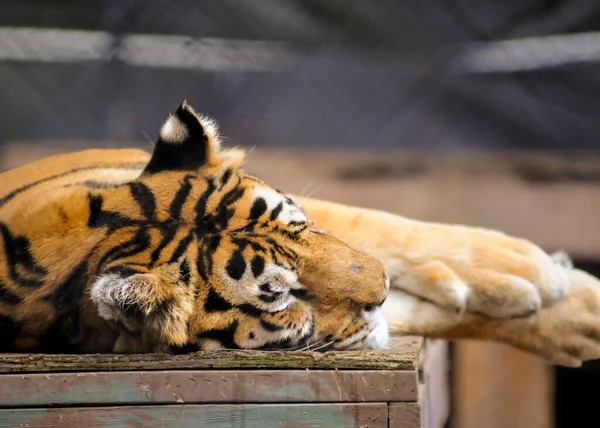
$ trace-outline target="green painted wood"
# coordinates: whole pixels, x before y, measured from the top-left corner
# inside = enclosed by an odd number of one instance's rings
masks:
[[[93,408],[62,408],[40,409],[0,410],[0,428],[12,428],[22,426],[34,428],[51,427],[121,428],[146,427],[160,428],[165,427],[192,428],[286,428],[315,427],[356,428],[361,427],[388,428],[388,407],[386,403],[355,404],[241,405],[196,405]]]
[[[104,371],[163,370],[196,369],[303,369],[414,370],[419,347],[419,343],[411,343],[391,352],[363,351],[328,352],[323,353],[313,352],[243,351],[239,350],[200,352],[180,355],[160,354],[126,354],[64,355],[32,354],[0,354],[0,373]]]
[[[212,403],[236,403],[253,402],[257,403],[342,402],[417,401],[417,371],[323,371],[301,370],[279,371],[258,371],[180,371],[34,374],[0,375],[0,407],[31,407],[55,405],[106,405]]]

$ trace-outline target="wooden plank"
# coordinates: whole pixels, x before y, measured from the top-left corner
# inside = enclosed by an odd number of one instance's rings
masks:
[[[429,426],[422,424],[421,407],[418,403],[390,403],[388,411],[389,413],[389,428],[420,428],[423,426]]]
[[[59,427],[120,428],[146,427],[211,428],[285,428],[316,427],[355,428],[361,427],[384,428],[388,427],[388,411],[386,403],[355,404],[271,405],[196,405],[95,408],[68,408],[0,410],[0,428],[12,428],[20,426],[35,428]]]
[[[554,426],[553,407],[553,376],[551,367],[540,358],[501,344],[470,341],[460,341],[456,343],[454,363],[455,369],[453,395],[454,400],[453,425],[462,428],[477,428],[481,427],[492,428],[545,428]]]
[[[414,370],[416,357],[420,344],[412,341],[406,345],[392,352],[362,351],[330,352],[321,353],[314,352],[246,351],[241,350],[201,352],[180,355],[160,354],[102,354],[84,355],[16,354],[0,354],[0,373],[90,371],[174,370],[181,369],[303,369]]]
[[[314,371],[310,370],[266,371],[247,371],[169,371],[145,372],[32,374],[0,376],[0,407],[31,407],[55,405],[104,405],[222,403],[264,402],[277,403],[306,402],[356,402],[417,401],[417,371]]]

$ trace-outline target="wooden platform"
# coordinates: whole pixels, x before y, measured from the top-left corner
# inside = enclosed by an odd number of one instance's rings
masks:
[[[434,398],[425,383],[430,382],[447,386],[446,373],[437,371],[428,354],[445,360],[444,342],[426,344],[416,338],[395,339],[393,348],[385,352],[345,352],[311,353],[233,351],[205,352],[175,356],[158,354],[134,355],[52,355],[0,354],[0,427],[132,427],[141,426],[164,427],[314,427],[396,427],[400,428],[441,427],[427,422],[444,421],[449,407],[439,407],[439,388]],[[429,407],[433,397],[437,409]],[[430,350],[438,349],[435,356]]]

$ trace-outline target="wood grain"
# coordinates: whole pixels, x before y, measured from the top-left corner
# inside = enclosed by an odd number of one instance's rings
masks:
[[[34,407],[56,405],[66,406],[101,405],[168,404],[230,403],[356,402],[417,401],[417,371],[336,371],[289,370],[285,371],[253,370],[249,371],[167,371],[145,372],[81,373],[0,375],[0,407]]]
[[[419,403],[389,403],[389,428],[422,428],[421,409]],[[430,428],[428,424],[426,428]]]
[[[160,354],[96,354],[90,355],[12,354],[0,354],[0,373],[99,371],[165,370],[190,369],[350,369],[365,370],[369,369],[392,370],[413,370],[420,342],[412,342],[393,353],[370,351],[327,352],[323,353],[314,352],[244,351],[224,351],[200,352],[180,355]]]
[[[146,427],[161,428],[165,427],[190,428],[204,427],[219,428],[297,428],[304,427],[367,428],[384,428],[388,426],[388,411],[386,403],[373,403],[371,404],[321,404],[299,405],[196,405],[99,408],[85,408],[0,410],[0,428],[12,428],[20,426],[35,428],[59,427],[88,428],[123,428]]]

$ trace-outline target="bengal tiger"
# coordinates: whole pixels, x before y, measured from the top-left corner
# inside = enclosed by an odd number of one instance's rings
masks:
[[[297,198],[271,187],[242,169],[244,151],[222,148],[216,124],[183,102],[161,127],[152,155],[139,150],[89,150],[47,158],[0,174],[0,352],[177,352],[224,349],[283,349],[330,350],[379,349],[387,346],[389,332],[451,338],[468,337],[503,341],[565,365],[577,365],[585,360],[600,357],[600,289],[598,280],[551,257],[530,242],[485,229],[420,222],[381,212],[306,198],[301,205]]]

